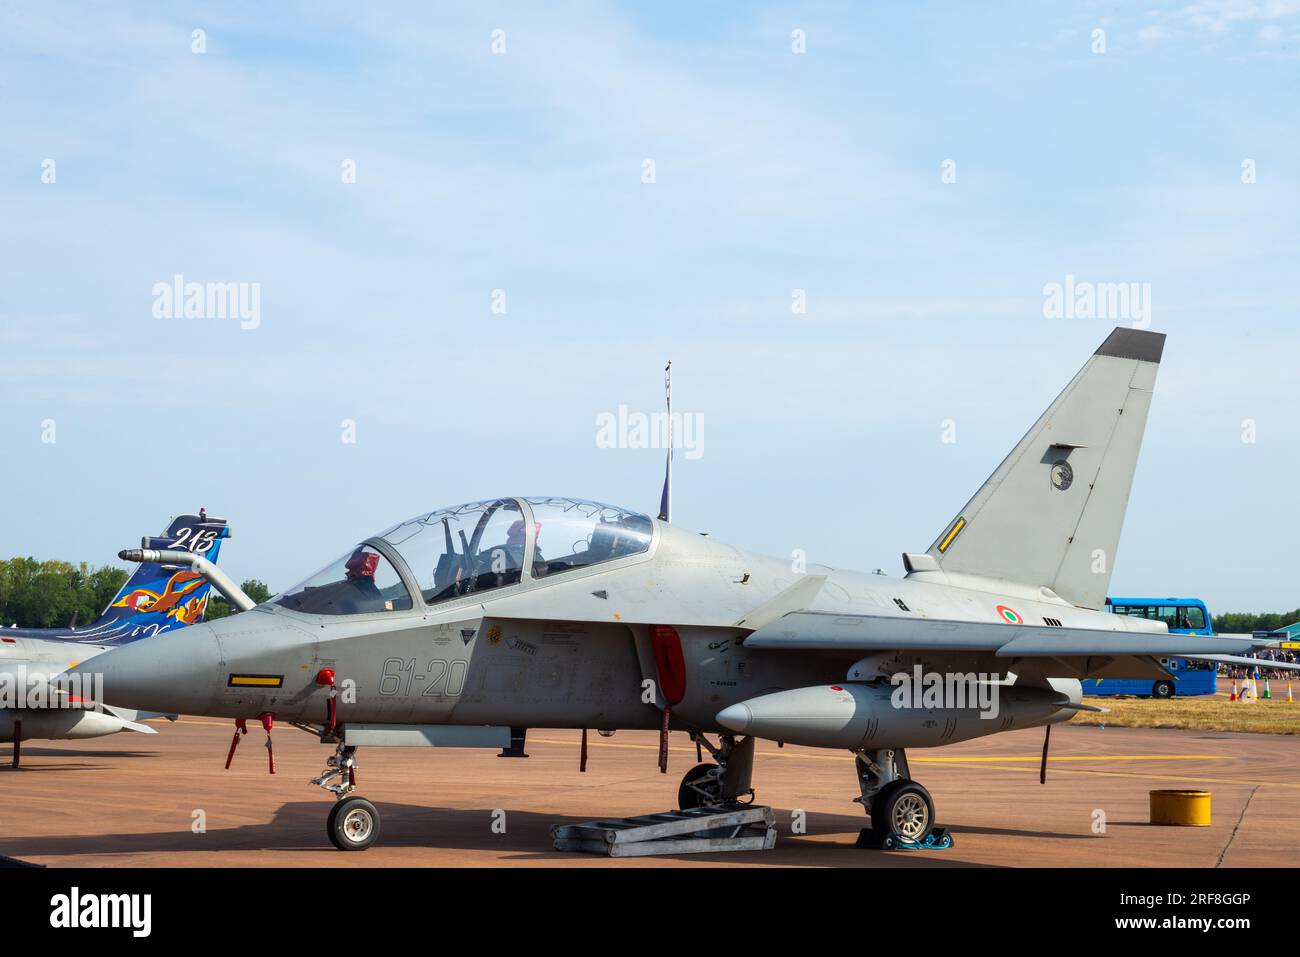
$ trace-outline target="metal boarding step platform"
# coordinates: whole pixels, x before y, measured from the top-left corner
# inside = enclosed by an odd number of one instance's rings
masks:
[[[555,849],[561,851],[577,851],[621,857],[772,849],[776,839],[775,817],[771,807],[739,804],[721,804],[696,809],[673,811],[620,819],[599,820],[573,825],[555,825],[551,830]]]

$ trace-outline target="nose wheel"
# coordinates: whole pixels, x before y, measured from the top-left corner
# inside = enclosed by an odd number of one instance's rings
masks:
[[[338,801],[330,811],[327,821],[327,833],[334,846],[341,851],[356,851],[365,850],[376,842],[380,833],[380,814],[372,803],[360,796],[349,796]]]
[[[678,795],[678,807],[682,810],[689,810],[722,803],[722,769],[715,763],[700,763],[685,774],[679,786]]]
[[[708,751],[717,763],[706,762],[697,764],[684,775],[678,790],[678,807],[684,810],[729,803],[750,803],[755,798],[751,783],[755,739],[751,736],[737,741],[735,737],[728,735],[721,736],[716,747],[701,733],[692,733],[691,737],[698,747]]]
[[[335,754],[328,759],[325,772],[310,782],[336,795],[336,801],[327,818],[327,833],[332,844],[341,851],[360,851],[372,846],[378,839],[380,832],[380,815],[375,806],[367,800],[353,793],[356,789],[356,748],[339,742]]]

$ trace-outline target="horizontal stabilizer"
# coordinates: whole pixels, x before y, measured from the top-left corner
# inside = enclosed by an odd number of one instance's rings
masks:
[[[128,721],[123,721],[123,730],[146,734],[158,734],[157,729],[141,723]]]
[[[107,705],[103,705],[103,710],[127,722],[136,723],[151,719],[164,718],[172,722],[177,721],[179,716],[175,714],[167,714],[149,711],[142,711],[135,709],[130,709]]]
[[[1295,670],[1300,671],[1300,662],[1287,662],[1224,654],[1185,654],[1180,657],[1211,662],[1249,667],[1258,667],[1268,670],[1272,669],[1283,670]]]

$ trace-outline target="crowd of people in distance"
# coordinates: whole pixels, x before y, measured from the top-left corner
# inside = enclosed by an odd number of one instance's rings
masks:
[[[1221,665],[1219,671],[1220,676],[1227,678],[1244,679],[1253,675],[1256,667],[1258,667],[1259,677],[1271,680],[1285,680],[1289,678],[1300,678],[1300,672],[1270,666],[1270,662],[1279,662],[1295,663],[1300,662],[1300,654],[1296,650],[1267,648],[1269,649],[1259,649],[1252,653],[1244,656],[1259,659],[1259,666],[1233,665]]]

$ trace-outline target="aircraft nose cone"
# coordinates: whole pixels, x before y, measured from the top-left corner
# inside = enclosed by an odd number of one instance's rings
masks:
[[[102,690],[102,703],[125,708],[168,713],[185,711],[190,713],[201,712],[212,696],[219,655],[216,642],[203,625],[196,625],[174,634],[165,633],[116,648],[87,660],[77,669],[84,681],[90,676]]]
[[[749,707],[741,702],[722,709],[716,716],[716,721],[724,727],[737,732],[744,733],[749,729],[753,719],[753,715]]]

